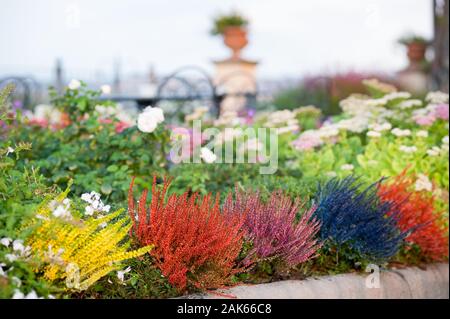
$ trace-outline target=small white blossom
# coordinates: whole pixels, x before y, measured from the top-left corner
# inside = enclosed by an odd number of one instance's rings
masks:
[[[448,103],[449,99],[449,95],[446,93],[438,91],[434,92],[431,92],[427,94],[426,99],[429,102],[435,104],[439,104]]]
[[[401,145],[399,148],[399,150],[405,153],[415,153],[417,151],[417,147],[413,146],[409,146]]]
[[[148,106],[150,107],[145,108],[143,112],[139,114],[137,121],[137,124],[138,128],[141,132],[148,133],[152,133],[160,123],[164,121],[164,116],[163,111],[161,108],[153,107],[155,108]]]
[[[111,94],[111,92],[112,90],[110,85],[104,84],[106,85],[102,85],[100,88],[102,93],[106,95]]]
[[[23,240],[17,239],[13,241],[13,246],[12,246],[14,251],[23,252],[25,248],[23,244]]]
[[[117,276],[119,280],[123,283],[124,283],[124,278],[125,274],[130,272],[131,271],[131,267],[129,266],[123,270],[121,270],[117,271]]]
[[[379,132],[391,130],[392,129],[392,125],[388,122],[384,122],[386,123],[371,125],[371,128],[375,131]]]
[[[421,100],[413,99],[411,100],[402,101],[402,102],[398,104],[398,108],[403,109],[401,110],[409,109],[415,107],[421,106],[422,105],[422,101]]]
[[[429,133],[428,135],[428,131],[422,130],[419,131],[415,134],[417,135],[415,136],[424,138],[428,137]]]
[[[17,255],[13,254],[6,254],[5,257],[9,262],[13,262],[19,258]]]
[[[391,133],[398,137],[402,137],[409,136],[411,135],[411,131],[408,129],[403,130],[398,128],[393,128],[395,129],[392,129]]]
[[[10,153],[14,153],[15,150],[11,147],[9,146],[7,149],[6,156],[10,154]]]
[[[377,131],[368,131],[367,134],[368,137],[377,138],[381,137],[381,133]]]
[[[14,276],[11,278],[12,282],[16,285],[14,286],[20,287],[22,284],[21,280],[17,277]]]
[[[415,184],[415,190],[418,191],[432,191],[433,186],[431,182],[427,176],[423,174],[419,174]]]
[[[92,206],[89,206],[85,207],[85,215],[90,216],[92,216],[94,213],[94,208]]]
[[[86,202],[91,203],[91,195],[87,193],[85,193],[81,195],[81,199]]]
[[[81,82],[79,81],[80,80],[72,79],[68,85],[69,89],[74,90],[78,89],[81,86]]]
[[[347,171],[352,171],[354,169],[354,165],[350,164],[345,164],[341,166],[341,169]]]
[[[20,290],[16,289],[13,296],[12,295],[12,299],[41,299],[43,298],[39,298],[36,292],[33,290],[25,296]]]
[[[5,238],[0,239],[0,244],[4,245],[6,247],[10,246],[9,245],[12,241],[12,239],[8,237],[3,237]]]
[[[445,136],[442,140],[442,143],[448,145],[449,143],[449,136]]]
[[[435,146],[431,148],[432,149],[427,150],[427,154],[430,156],[435,157],[435,156],[439,156],[440,152],[441,154],[441,149],[438,147]]]

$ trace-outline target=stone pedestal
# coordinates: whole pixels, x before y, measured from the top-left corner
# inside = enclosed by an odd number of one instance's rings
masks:
[[[429,76],[424,71],[407,69],[397,73],[397,82],[400,84],[401,88],[409,92],[420,95],[426,93],[428,89],[429,85]]]
[[[214,82],[218,89],[218,94],[227,94],[221,104],[220,111],[220,115],[233,112],[237,113],[246,107],[247,99],[244,94],[251,93],[256,93],[257,88],[256,81],[256,67],[258,63],[255,61],[246,60],[241,58],[233,58],[219,61],[214,61],[215,67],[215,71]]]

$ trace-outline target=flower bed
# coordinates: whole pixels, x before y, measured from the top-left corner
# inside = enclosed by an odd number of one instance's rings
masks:
[[[311,106],[268,113],[224,114],[217,120],[208,119],[205,109],[197,109],[181,123],[169,125],[162,109],[150,106],[133,118],[119,106],[98,99],[100,93],[88,90],[82,82],[72,81],[62,96],[52,92],[52,105],[37,107],[34,113],[10,110],[7,100],[9,86],[1,94],[0,188],[0,298],[166,298],[246,283],[261,283],[289,279],[303,279],[313,276],[365,271],[373,267],[409,266],[448,260],[449,133],[448,94],[433,91],[422,100],[373,80],[364,81],[368,94],[352,95],[340,102],[343,113],[324,119],[319,110]],[[231,144],[233,158],[249,159],[232,163],[223,162],[211,145],[225,148]],[[246,134],[250,128],[271,129],[270,140]],[[209,132],[217,132],[214,137],[195,126],[198,119]],[[277,142],[275,163],[272,156],[273,141]],[[271,174],[260,173],[268,168]]]

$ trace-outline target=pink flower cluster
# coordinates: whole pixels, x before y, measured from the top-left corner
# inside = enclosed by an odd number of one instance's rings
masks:
[[[293,147],[301,151],[305,151],[314,149],[314,148],[323,144],[323,142],[320,137],[316,134],[310,133],[306,134],[304,133],[297,139],[292,142]]]
[[[448,121],[449,119],[449,105],[447,104],[440,104],[435,107],[433,111],[425,115],[416,116],[414,119],[415,119],[416,124],[423,126],[429,126],[433,124],[437,119],[440,119]]]

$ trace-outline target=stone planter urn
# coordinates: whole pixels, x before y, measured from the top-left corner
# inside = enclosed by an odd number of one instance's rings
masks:
[[[417,64],[425,60],[425,56],[427,48],[427,44],[422,42],[412,42],[407,45],[407,55],[410,62],[410,64]]]
[[[240,52],[248,43],[247,35],[247,31],[245,28],[236,26],[230,26],[226,27],[223,33],[223,37],[225,45],[232,50],[232,60],[240,60]]]

